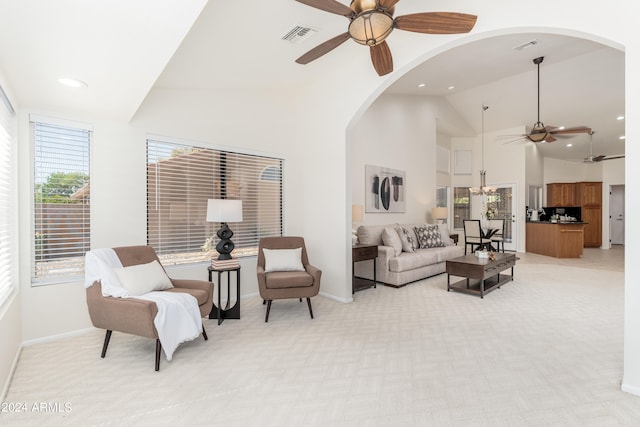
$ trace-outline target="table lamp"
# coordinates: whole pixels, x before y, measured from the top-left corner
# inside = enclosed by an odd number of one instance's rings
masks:
[[[221,226],[217,233],[217,235],[220,240],[216,246],[216,249],[219,254],[218,260],[228,260],[232,258],[230,254],[234,248],[234,243],[230,240],[233,235],[232,231],[228,226],[227,222],[241,222],[243,218],[242,215],[242,200],[220,199],[208,199],[207,209],[206,222],[220,222]]]
[[[445,221],[448,217],[448,209],[445,207],[435,207],[431,209],[432,217],[436,222],[437,223],[444,223]]]
[[[363,216],[363,205],[352,205],[352,245],[356,244],[358,239],[357,236],[357,224],[362,222]]]

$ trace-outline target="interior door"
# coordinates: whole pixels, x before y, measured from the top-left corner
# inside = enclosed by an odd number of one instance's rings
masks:
[[[504,219],[505,229],[503,230],[504,246],[506,250],[516,251],[517,245],[517,232],[515,208],[517,206],[516,189],[516,184],[499,184],[495,193],[486,196],[486,206],[495,212],[494,219]]]
[[[610,236],[611,244],[624,244],[624,205],[625,189],[624,185],[611,186],[609,205],[609,209],[610,217],[609,221],[610,225]]]

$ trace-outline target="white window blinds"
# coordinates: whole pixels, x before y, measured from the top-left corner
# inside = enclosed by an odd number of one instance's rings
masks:
[[[63,277],[81,275],[84,270],[84,255],[90,248],[90,188],[89,183],[91,127],[82,124],[32,116],[32,127],[34,142],[34,209],[33,282],[57,280]]]
[[[15,113],[4,91],[0,87],[0,307],[5,302],[17,284],[17,254],[18,250],[16,230],[17,226],[15,209],[17,205],[17,183],[16,172],[17,168],[16,151],[16,118]]]
[[[243,222],[228,224],[234,233],[232,239],[235,245],[233,257],[256,255],[260,237],[282,235],[282,159],[263,156],[189,146],[149,139],[147,143],[147,220],[148,244],[154,248],[165,265],[177,264],[210,260],[212,256],[216,256],[215,247],[217,240],[216,232],[221,223],[206,223],[207,200],[225,198],[243,201]]]

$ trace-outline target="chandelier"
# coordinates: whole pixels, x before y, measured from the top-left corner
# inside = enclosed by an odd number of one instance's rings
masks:
[[[481,160],[482,166],[480,172],[480,187],[470,187],[469,190],[472,195],[479,195],[492,194],[496,192],[496,187],[491,187],[486,185],[486,171],[484,168],[484,118],[485,112],[489,107],[482,104],[482,133],[481,137],[482,145],[482,156]]]

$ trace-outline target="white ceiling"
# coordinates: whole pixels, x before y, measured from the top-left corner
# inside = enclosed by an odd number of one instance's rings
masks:
[[[247,2],[211,0],[167,1],[145,0],[55,0],[0,0],[0,74],[4,75],[18,105],[80,117],[103,117],[109,119],[131,119],[152,87],[198,90],[215,89],[236,90],[290,90],[318,79],[328,70],[346,63],[360,63],[373,73],[367,48],[348,41],[323,57],[305,66],[295,64],[295,59],[318,44],[346,30],[348,22],[344,17],[317,10],[292,0],[252,1],[247,14]],[[624,122],[615,119],[624,113],[624,53],[593,42],[559,35],[539,34],[514,34],[476,41],[440,54],[412,70],[393,84],[387,92],[445,97],[477,133],[481,128],[481,104],[490,105],[485,117],[485,127],[488,131],[533,125],[537,118],[535,56],[546,56],[541,68],[541,119],[546,125],[563,126],[587,125],[594,129],[594,154],[623,154],[625,144],[617,139],[624,133]],[[559,158],[580,159],[588,154],[589,136],[579,135],[550,144],[540,144],[543,154]],[[298,44],[282,40],[283,36],[296,25],[314,28],[317,33]],[[431,10],[420,0],[403,0],[396,8],[396,15]],[[77,77],[89,84],[85,89],[71,89],[58,85],[57,79],[63,76]],[[539,45],[519,51],[512,48],[533,39],[540,41]],[[395,44],[435,36],[419,35],[415,37],[396,37]],[[575,144],[571,151],[564,146],[569,140]],[[427,83],[423,90],[416,86],[421,82]],[[445,89],[455,84],[455,91]]]

